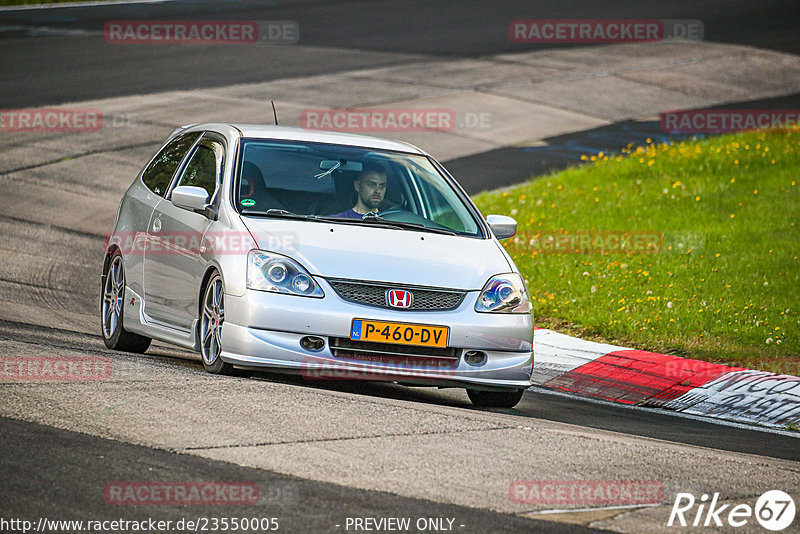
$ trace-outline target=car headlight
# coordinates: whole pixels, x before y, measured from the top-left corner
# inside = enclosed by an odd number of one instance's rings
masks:
[[[507,273],[493,276],[483,288],[475,306],[476,312],[505,313],[529,313],[532,308],[523,280],[518,273]]]
[[[256,290],[319,298],[323,297],[324,293],[319,285],[314,280],[307,270],[297,262],[286,256],[259,250],[251,250],[248,255],[247,278],[247,288]]]

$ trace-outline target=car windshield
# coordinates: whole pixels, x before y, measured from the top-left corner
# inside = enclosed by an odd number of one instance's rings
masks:
[[[355,224],[384,224],[388,227],[481,236],[482,231],[471,209],[428,157],[418,155],[347,146],[307,142],[244,139],[237,178],[234,182],[234,200],[239,211],[248,216],[301,218]]]

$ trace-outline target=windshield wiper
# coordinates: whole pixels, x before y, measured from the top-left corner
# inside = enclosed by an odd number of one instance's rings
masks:
[[[242,210],[241,213],[245,215],[251,215],[269,217],[286,218],[304,220],[311,220],[316,219],[316,216],[298,214],[282,209],[269,209],[265,211],[255,210]]]
[[[366,214],[361,219],[348,218],[318,217],[315,219],[336,222],[341,222],[353,224],[365,223],[372,224],[377,223],[385,227],[404,230],[410,229],[446,235],[456,235],[456,233],[449,230],[429,227],[419,223],[396,221],[391,220],[370,212]]]
[[[450,230],[443,228],[430,227],[420,223],[401,221],[395,221],[387,219],[375,213],[370,212],[364,215],[363,220],[371,220],[383,222],[406,229],[413,229],[448,235],[456,235],[456,233]]]
[[[390,220],[373,213],[368,213],[364,217],[359,219],[297,214],[283,209],[269,209],[265,211],[253,210],[241,210],[242,215],[248,215],[305,220],[342,223],[347,224],[373,225],[376,223],[384,227],[405,230],[411,229],[446,235],[457,235],[455,232],[445,229],[429,227],[419,223],[396,221]]]
[[[423,224],[419,223],[407,222],[395,221],[391,221],[382,218],[381,221],[386,221],[390,224],[401,227],[405,229],[412,229],[417,230],[446,235],[457,235],[456,232],[449,230],[441,228],[429,227]]]
[[[330,217],[332,216],[314,216],[314,220],[327,222],[331,222],[356,225],[363,225],[374,226],[374,222],[379,222],[384,226],[397,229],[405,229],[391,221],[375,216],[366,218]]]

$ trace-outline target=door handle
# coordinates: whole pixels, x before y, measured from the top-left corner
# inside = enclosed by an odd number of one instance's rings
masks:
[[[152,225],[152,230],[155,234],[156,233],[160,232],[162,226],[161,222],[159,218],[155,218]]]

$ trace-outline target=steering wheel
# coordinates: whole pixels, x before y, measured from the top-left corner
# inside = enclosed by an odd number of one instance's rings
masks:
[[[428,228],[433,228],[451,231],[454,231],[452,229],[406,209],[400,205],[395,205],[383,211],[378,212],[378,216],[382,217],[389,221],[410,223],[422,225]]]
[[[381,217],[384,217],[388,215],[400,214],[408,211],[404,209],[394,206],[382,211],[380,211],[376,214]]]

